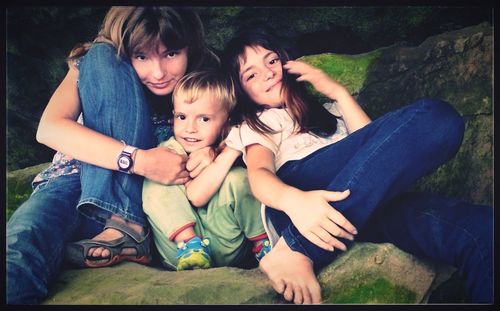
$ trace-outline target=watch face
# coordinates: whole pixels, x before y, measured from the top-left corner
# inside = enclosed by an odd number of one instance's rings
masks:
[[[131,164],[131,158],[127,156],[123,155],[119,157],[118,163],[119,167],[124,170],[128,170],[130,168]]]

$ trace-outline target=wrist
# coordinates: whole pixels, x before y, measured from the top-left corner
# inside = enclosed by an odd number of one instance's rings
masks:
[[[296,188],[287,185],[278,201],[278,209],[284,212],[288,215],[293,207],[294,206],[293,202],[296,201],[296,196],[302,192],[302,191]]]
[[[133,158],[134,164],[131,170],[132,173],[137,175],[144,176],[145,176],[144,161],[145,154],[145,150],[139,149],[138,149],[133,153]]]
[[[136,153],[137,148],[133,146],[127,145],[122,139],[123,148],[119,155],[118,156],[117,161],[117,165],[118,171],[124,173],[128,174],[132,174],[133,172],[134,161],[133,159],[135,151]]]
[[[332,91],[328,94],[326,94],[327,97],[338,102],[341,102],[348,98],[352,97],[348,90],[344,87],[342,86],[338,86],[340,87],[336,87],[332,88]]]

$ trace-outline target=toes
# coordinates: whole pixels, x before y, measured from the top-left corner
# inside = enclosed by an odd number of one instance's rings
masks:
[[[303,303],[306,304],[311,304],[312,302],[312,296],[310,291],[308,287],[305,287],[302,292],[303,299]]]
[[[285,289],[285,285],[284,281],[280,279],[280,280],[273,282],[272,281],[272,285],[276,292],[280,294],[284,294],[283,293]]]
[[[286,288],[283,294],[284,298],[288,301],[292,301],[294,297],[294,288],[292,284],[288,284],[287,283]]]
[[[302,304],[303,302],[303,291],[301,287],[297,286],[295,287],[294,288],[294,304]]]
[[[110,252],[108,249],[100,247],[96,248],[91,248],[88,253],[88,257],[94,257],[92,258],[100,257],[105,258],[110,256]]]
[[[318,282],[312,282],[307,286],[312,300],[312,303],[317,304],[321,303],[321,288]]]

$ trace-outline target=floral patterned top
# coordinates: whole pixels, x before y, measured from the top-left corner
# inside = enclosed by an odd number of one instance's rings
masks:
[[[80,172],[81,162],[61,152],[57,152],[54,156],[51,165],[36,176],[32,182],[32,188],[34,189],[39,185],[53,178],[63,175],[68,175],[78,173]],[[173,135],[173,130],[166,116],[157,115],[153,115],[151,119],[153,124],[154,134],[157,139],[157,144],[167,140]],[[83,116],[81,113],[78,119],[78,123],[83,124]]]

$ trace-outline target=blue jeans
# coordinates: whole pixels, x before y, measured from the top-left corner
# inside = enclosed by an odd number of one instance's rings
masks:
[[[324,189],[336,191],[351,190],[350,195],[346,200],[331,203],[341,213],[359,230],[363,228],[376,209],[403,191],[417,179],[432,172],[456,154],[463,138],[464,124],[459,114],[447,103],[435,100],[423,99],[385,115],[334,144],[327,146],[300,160],[286,162],[276,173],[285,183],[306,191],[311,190]],[[291,249],[302,253],[312,260],[316,268],[320,268],[332,262],[340,252],[328,252],[316,246],[301,235],[285,213],[269,208],[266,211],[276,229]],[[407,222],[417,221],[416,219],[394,219],[394,227],[403,230]],[[479,262],[475,262],[465,267],[471,277],[481,278],[478,274],[471,275],[476,272]],[[444,260],[465,261],[465,258],[438,258]],[[480,285],[474,280],[470,280],[472,296],[476,292],[472,291],[472,284]],[[340,239],[348,247],[352,242],[346,239]],[[457,247],[462,241],[456,239],[455,244],[447,247]],[[479,217],[473,217],[478,224],[485,219]],[[450,254],[451,250],[447,250],[438,254]],[[486,240],[491,242],[491,236],[485,235]],[[395,244],[403,250],[405,245]],[[445,226],[440,222],[434,226]],[[444,229],[440,228],[440,234],[444,234]]]
[[[143,87],[134,69],[128,60],[117,59],[116,51],[112,46],[105,44],[96,44],[90,49],[81,62],[79,76],[79,95],[81,100],[85,126],[96,131],[141,149],[149,149],[157,146],[154,137],[150,110],[145,98]],[[138,175],[130,175],[116,171],[109,170],[89,164],[82,163],[81,176],[82,182],[81,197],[77,207],[82,213],[102,223],[113,214],[117,214],[125,219],[144,226],[148,223],[142,208],[142,191],[143,177]]]
[[[56,177],[39,185],[29,199],[16,210],[7,226],[7,302],[11,304],[21,304],[38,303],[46,297],[48,287],[59,271],[63,257],[65,243],[93,237],[102,231],[104,222],[112,213],[144,226],[147,222],[142,206],[142,177],[104,169],[88,164],[82,163],[81,173]],[[143,87],[129,61],[117,59],[115,51],[110,45],[98,44],[92,47],[81,61],[79,76],[79,92],[84,118],[85,126],[144,150],[156,146],[149,109],[144,96]]]
[[[39,185],[32,194],[29,199],[20,206],[11,217],[6,228],[7,246],[7,295],[6,299],[8,304],[36,304],[40,302],[46,297],[48,290],[48,285],[54,280],[61,268],[65,243],[94,236],[104,229],[102,225],[83,216],[77,211],[76,206],[80,197],[80,174],[71,174],[57,177]]]

